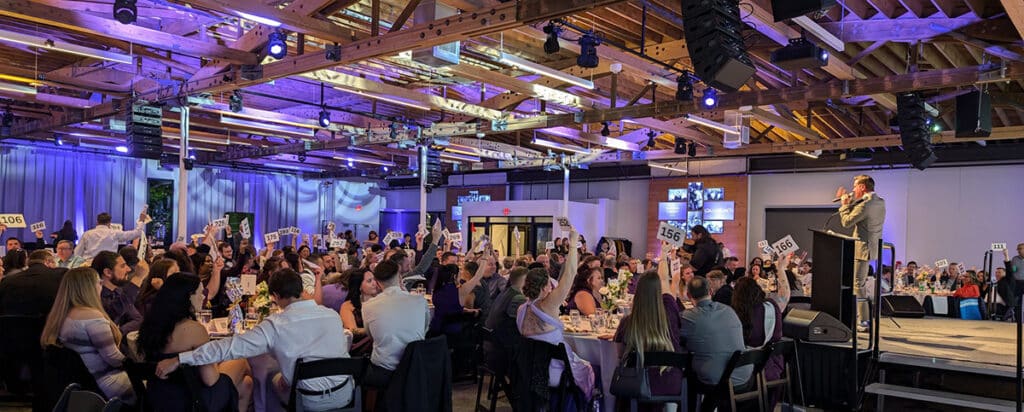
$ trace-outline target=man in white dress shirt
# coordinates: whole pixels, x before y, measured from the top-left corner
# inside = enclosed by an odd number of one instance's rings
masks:
[[[111,214],[104,212],[97,215],[97,226],[85,232],[82,236],[73,254],[86,262],[96,256],[100,251],[106,251],[117,252],[120,244],[129,242],[143,235],[145,226],[142,222],[146,221],[146,215],[142,212],[134,230],[128,231],[117,230],[111,227]]]
[[[270,315],[250,331],[224,339],[209,342],[192,351],[180,353],[178,357],[161,361],[157,367],[157,376],[165,377],[176,369],[180,363],[191,365],[206,365],[233,359],[248,358],[270,352],[279,364],[282,371],[273,377],[274,386],[280,399],[287,399],[293,380],[295,363],[298,358],[307,361],[322,359],[348,357],[350,340],[343,328],[338,313],[311,300],[301,298],[303,288],[301,276],[292,269],[282,269],[272,275],[268,283],[268,290],[273,301],[283,309],[281,313]],[[318,411],[342,408],[348,405],[352,398],[353,384],[350,376],[334,376],[302,380],[297,389],[302,407],[298,410]]]
[[[373,339],[373,347],[371,357],[371,363],[365,381],[368,386],[385,387],[392,373],[397,367],[408,344],[425,338],[430,319],[426,300],[423,296],[410,294],[402,289],[399,274],[399,266],[388,259],[377,264],[374,270],[374,277],[382,292],[371,300],[363,303],[362,313],[364,322],[369,334]]]

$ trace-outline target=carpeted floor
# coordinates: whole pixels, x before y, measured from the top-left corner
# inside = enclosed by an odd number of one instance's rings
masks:
[[[994,364],[1015,365],[1016,343],[1016,324],[1007,322],[983,321],[975,321],[945,318],[895,318],[901,328],[887,318],[882,318],[880,325],[880,350],[885,351],[907,354]]]

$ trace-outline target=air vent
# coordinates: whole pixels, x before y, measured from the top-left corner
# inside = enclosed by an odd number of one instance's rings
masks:
[[[433,67],[442,67],[459,64],[460,60],[460,41],[440,45],[425,49],[414,50],[412,54],[413,61]],[[456,8],[443,4],[434,0],[423,0],[417,7],[413,18],[414,24],[420,24],[456,15],[458,11]]]

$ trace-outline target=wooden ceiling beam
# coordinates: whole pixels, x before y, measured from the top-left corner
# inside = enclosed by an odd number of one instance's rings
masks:
[[[865,2],[869,4],[873,7],[880,13],[885,16],[889,18],[894,18],[898,16],[899,5],[897,4],[895,0],[865,0]]]
[[[798,101],[823,101],[841,96],[859,96],[965,86],[985,82],[1024,79],[1024,63],[1008,63],[1005,68],[998,66],[980,66],[913,73],[874,78],[830,82],[809,86],[797,86],[788,88],[721,94],[716,110],[721,111],[740,108],[746,106],[760,106]],[[604,121],[655,116],[673,116],[702,111],[694,102],[663,101],[653,104],[585,112],[580,114],[540,116],[509,121],[507,130],[513,130],[561,126],[579,123],[598,123]]]
[[[813,140],[822,138],[822,136],[816,131],[806,127],[790,119],[788,119],[764,109],[755,107],[750,111],[756,118],[760,119],[766,124],[774,125],[776,128],[788,131],[802,137]]]
[[[293,8],[281,9],[277,7],[254,1],[238,2],[232,2],[228,0],[174,0],[177,2],[242,17],[247,14],[274,20],[280,23],[280,29],[302,33],[325,40],[336,42],[346,42],[351,40],[350,36],[345,35],[340,27],[331,22],[310,17],[318,11],[314,9],[308,13],[303,10],[297,10]]]
[[[133,25],[125,25],[113,20],[82,12],[71,11],[25,0],[0,0],[0,15],[56,27],[61,29],[129,42],[139,45],[201,58],[215,58],[242,64],[255,64],[258,58],[251,53],[195,39],[173,35],[160,31]]]
[[[955,18],[876,19],[859,21],[827,22],[819,23],[822,27],[845,42],[873,42],[878,41],[901,42],[915,42],[944,35],[982,22],[982,20],[974,16],[963,16]]]
[[[758,31],[781,45],[787,45],[789,39],[800,37],[800,33],[786,24],[774,22],[771,12],[755,2],[750,2],[751,13],[747,16],[747,21],[753,22]],[[824,70],[839,79],[845,80],[862,79],[867,77],[864,73],[857,69],[848,65],[840,59],[832,57]],[[878,104],[890,110],[896,110],[895,96],[882,93],[871,96]]]

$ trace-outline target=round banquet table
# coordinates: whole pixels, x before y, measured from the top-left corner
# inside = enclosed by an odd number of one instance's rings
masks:
[[[610,392],[610,387],[615,368],[619,365],[619,357],[617,344],[609,340],[599,339],[595,334],[581,334],[564,332],[564,340],[580,358],[587,360],[595,369],[595,373],[600,373],[599,378],[604,396],[603,411],[614,411],[615,398]]]

